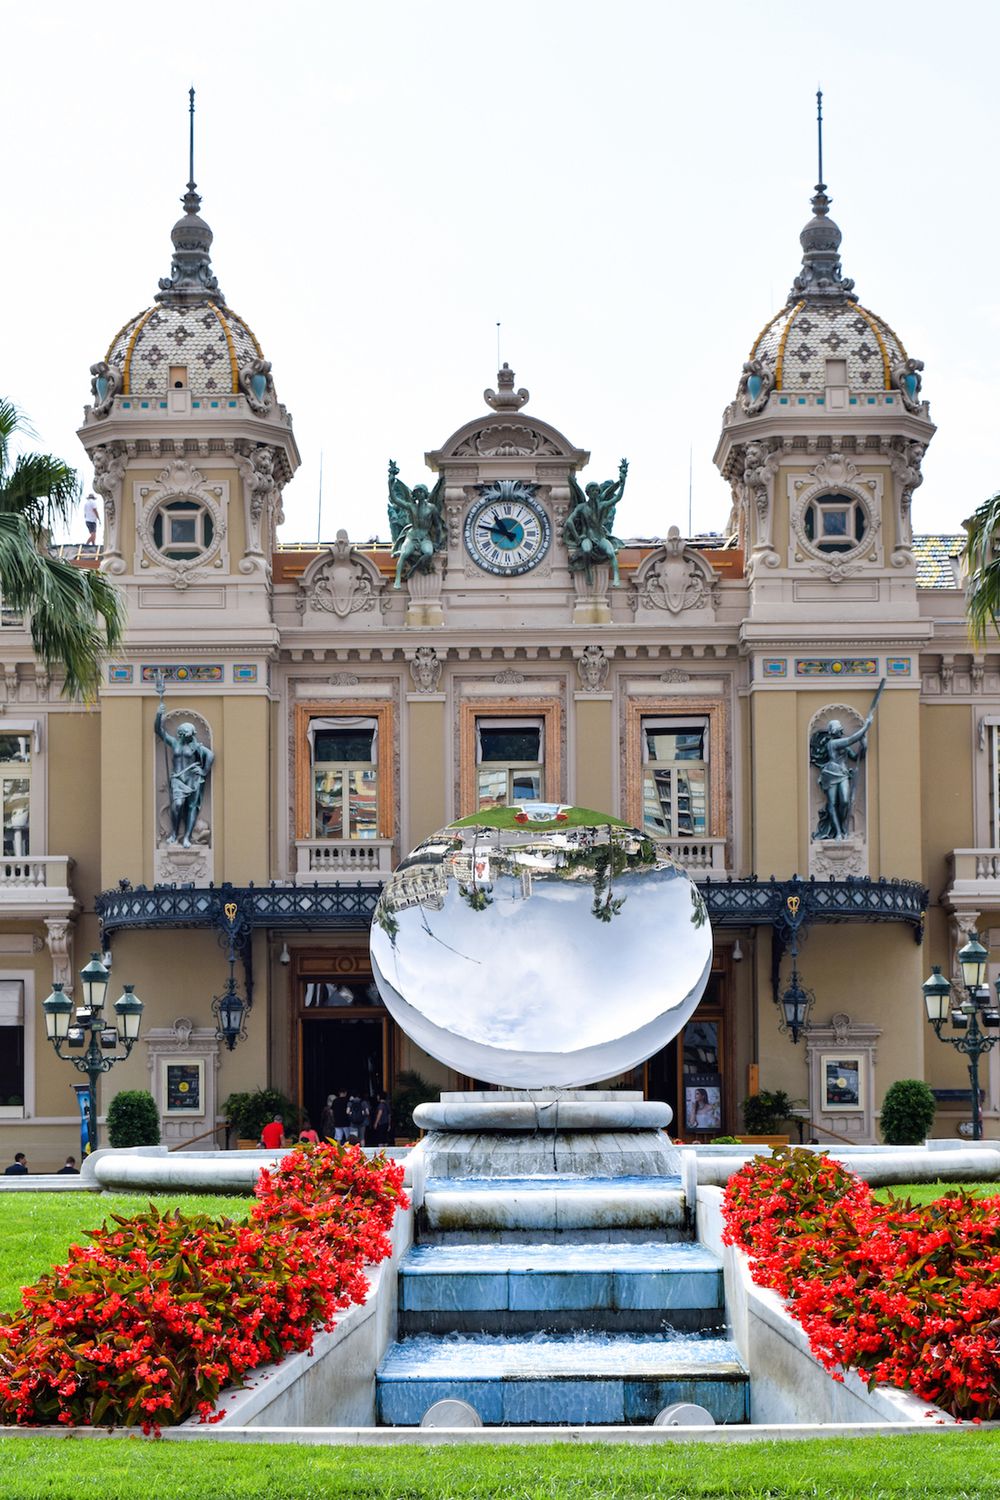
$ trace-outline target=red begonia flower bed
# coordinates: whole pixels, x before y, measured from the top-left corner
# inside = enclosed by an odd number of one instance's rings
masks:
[[[928,1205],[913,1207],[908,1200],[877,1201],[866,1183],[826,1156],[797,1148],[754,1159],[730,1179],[724,1195],[725,1242],[745,1250],[755,1282],[778,1292],[807,1334],[813,1353],[837,1380],[843,1369],[854,1369],[873,1387],[879,1383],[904,1388],[963,1420],[989,1420],[1000,1414],[1000,1197],[979,1199],[957,1190]]]
[[[389,1233],[396,1207],[406,1206],[402,1166],[383,1158],[367,1159],[359,1147],[327,1144],[296,1148],[273,1172],[261,1171],[247,1223],[151,1210],[130,1219],[112,1216],[111,1224],[89,1233],[89,1247],[71,1246],[71,1258],[22,1292],[23,1312],[0,1319],[0,1421],[5,1424],[141,1425],[147,1432],[197,1413],[203,1421],[219,1420],[212,1410],[222,1388],[245,1385],[247,1373],[295,1351],[311,1351],[315,1330],[332,1328],[336,1311],[364,1300],[368,1289],[363,1267],[391,1255]]]

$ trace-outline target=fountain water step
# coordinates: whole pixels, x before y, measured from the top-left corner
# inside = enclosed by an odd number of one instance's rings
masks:
[[[574,1243],[563,1240],[555,1243],[485,1244],[421,1244],[410,1251],[400,1268],[399,1291],[400,1327],[404,1334],[451,1331],[497,1333],[580,1330],[659,1331],[667,1320],[674,1328],[717,1328],[724,1320],[722,1267],[715,1255],[694,1243]]]
[[[687,1208],[679,1177],[628,1176],[608,1177],[576,1177],[561,1173],[527,1177],[429,1178],[426,1185],[420,1225],[422,1231],[488,1236],[492,1241],[498,1235],[581,1233],[616,1239],[655,1232],[660,1239],[687,1239]]]
[[[410,1338],[391,1346],[377,1375],[378,1421],[386,1425],[416,1425],[433,1401],[460,1398],[474,1407],[486,1425],[529,1425],[649,1423],[663,1407],[680,1400],[707,1407],[717,1422],[740,1423],[748,1421],[749,1389],[747,1372],[732,1342],[698,1335],[620,1336],[589,1334],[548,1338]]]

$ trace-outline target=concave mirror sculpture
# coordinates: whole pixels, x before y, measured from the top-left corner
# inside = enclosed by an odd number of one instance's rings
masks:
[[[371,931],[371,964],[380,995],[399,1025],[429,1054],[469,1077],[514,1087],[570,1087],[610,1078],[643,1062],[677,1034],[695,1009],[710,976],[713,937],[704,902],[695,884],[654,840],[615,821],[550,804],[529,809],[497,808],[490,816],[503,827],[454,823],[420,844],[389,878],[378,905]]]

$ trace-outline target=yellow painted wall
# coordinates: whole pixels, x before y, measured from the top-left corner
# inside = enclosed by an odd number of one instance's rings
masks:
[[[146,770],[146,737],[143,731],[143,700],[138,697],[108,697],[101,702],[101,732],[100,795],[101,819],[101,888],[111,888],[122,877],[138,883],[152,878],[152,855],[149,840],[152,813],[144,807],[144,789],[148,784]]]
[[[447,704],[442,701],[410,702],[406,705],[409,754],[403,773],[407,778],[407,790],[409,806],[408,827],[400,830],[400,855],[404,856],[419,842],[442,827],[446,821],[445,785]]]
[[[755,693],[752,699],[753,736],[751,776],[755,814],[752,866],[760,875],[790,875],[800,868],[795,789],[800,783],[799,748],[796,721],[797,694],[776,691]]]
[[[575,804],[603,812],[622,812],[613,807],[612,773],[613,743],[612,701],[608,700],[578,700],[574,703],[576,739],[575,775]],[[624,805],[625,786],[623,777],[622,800]]]
[[[214,770],[216,807],[216,876],[238,885],[267,880],[269,871],[268,860],[271,802],[269,719],[267,700],[262,696],[229,695],[222,700],[223,733]]]

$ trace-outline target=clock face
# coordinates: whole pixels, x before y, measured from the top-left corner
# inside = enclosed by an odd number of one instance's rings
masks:
[[[535,486],[518,481],[503,480],[480,487],[478,500],[473,503],[465,522],[465,543],[470,556],[484,570],[504,577],[525,574],[541,561],[550,546],[551,528],[548,516],[535,497]]]

